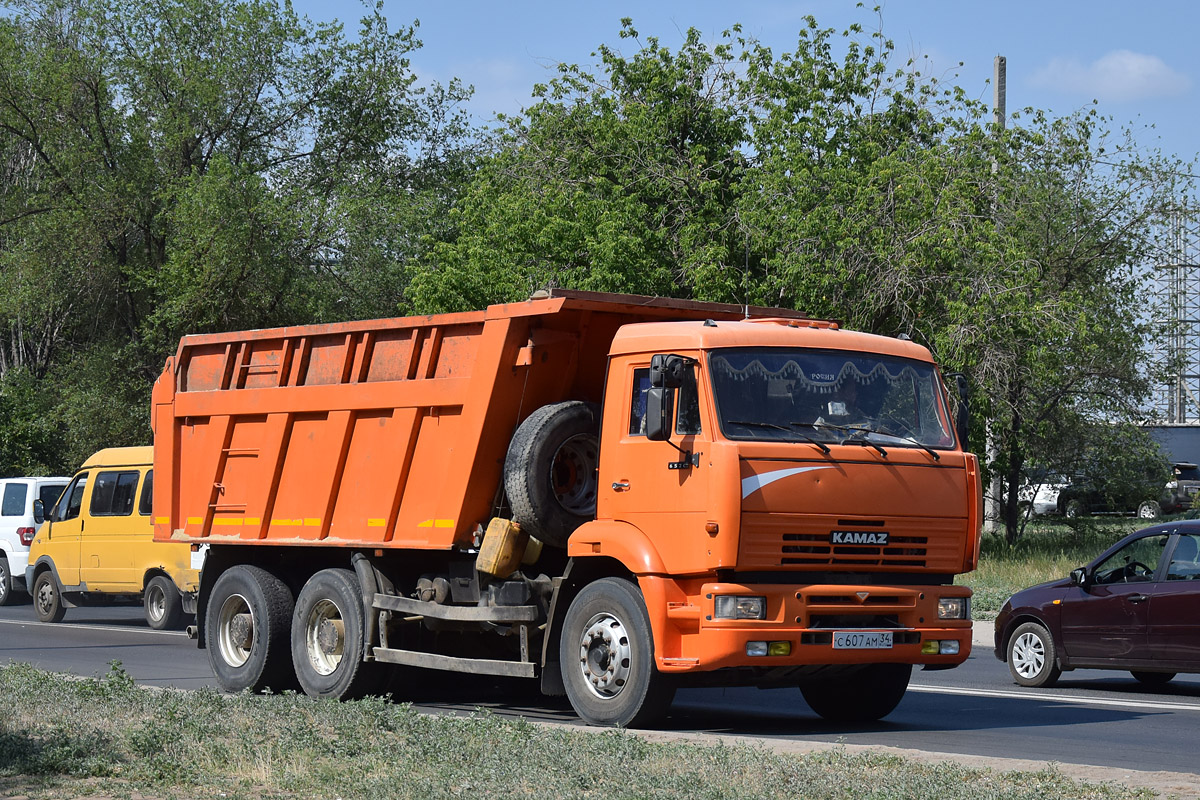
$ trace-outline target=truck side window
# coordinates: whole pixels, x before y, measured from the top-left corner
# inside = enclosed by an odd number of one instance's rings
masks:
[[[4,489],[2,505],[0,509],[0,516],[23,516],[25,512],[25,505],[28,488],[26,484],[18,483],[7,483]]]
[[[98,473],[91,501],[90,510],[93,516],[126,516],[132,514],[139,475],[137,471],[113,471]]]
[[[153,492],[153,468],[147,472],[139,500],[138,511],[139,514],[145,516],[151,513],[152,494]]]
[[[63,521],[73,519],[79,516],[82,504],[82,500],[87,482],[87,472],[76,477],[63,493],[55,509],[53,521]]]
[[[633,435],[645,435],[645,424],[647,405],[647,393],[650,388],[649,368],[635,369],[631,405],[629,433]]]

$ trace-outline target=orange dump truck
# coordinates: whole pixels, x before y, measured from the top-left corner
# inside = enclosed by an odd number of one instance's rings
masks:
[[[310,696],[342,698],[377,692],[391,665],[537,679],[546,694],[566,694],[580,717],[593,724],[644,726],[666,711],[677,686],[796,686],[817,713],[834,720],[873,720],[889,713],[904,695],[913,665],[947,669],[963,662],[971,650],[970,589],[952,585],[955,574],[973,570],[978,556],[981,490],[976,458],[965,451],[965,386],[955,404],[927,350],[906,339],[861,334],[784,310],[556,290],[478,312],[185,337],[153,390],[155,539],[209,547],[201,581],[196,632],[221,685],[230,691],[299,684]]]

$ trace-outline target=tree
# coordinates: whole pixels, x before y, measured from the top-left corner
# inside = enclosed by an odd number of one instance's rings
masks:
[[[145,441],[149,434],[144,411],[151,384],[182,334],[396,313],[404,287],[391,283],[404,264],[447,230],[441,222],[471,157],[464,117],[455,107],[468,94],[460,84],[419,88],[407,57],[419,44],[414,26],[391,31],[378,4],[368,11],[354,40],[347,39],[340,24],[314,24],[270,0],[133,0],[16,0],[0,23],[0,232],[0,372],[19,367],[46,383],[61,418],[74,420],[63,456],[66,467],[99,446]],[[135,405],[139,424],[129,428],[122,415],[78,416],[79,407],[101,407],[112,397]],[[398,232],[363,223],[367,209],[384,210],[407,229]]]

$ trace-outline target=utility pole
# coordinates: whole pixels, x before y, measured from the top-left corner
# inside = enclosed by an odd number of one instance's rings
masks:
[[[994,60],[994,92],[993,119],[998,133],[1005,127],[1006,109],[1006,58],[998,54]],[[984,511],[985,529],[990,533],[998,533],[1000,526],[1000,500],[1002,493],[1002,480],[998,470],[991,469],[990,491],[985,492],[985,506]],[[994,430],[995,420],[988,420],[986,432],[986,452],[985,456],[989,469],[994,465],[998,457],[997,437]],[[998,160],[994,157],[991,165],[993,176],[999,172]],[[993,204],[993,217],[995,218],[995,198]]]

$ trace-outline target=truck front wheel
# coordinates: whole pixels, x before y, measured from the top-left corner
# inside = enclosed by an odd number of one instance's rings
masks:
[[[904,697],[911,675],[911,664],[871,664],[848,675],[802,684],[801,691],[810,708],[826,720],[837,723],[856,723],[876,721],[890,714]]]
[[[560,661],[566,693],[577,714],[589,724],[605,726],[641,727],[660,719],[669,708],[674,695],[674,686],[656,668],[649,620],[642,594],[634,584],[618,578],[606,578],[585,586],[572,602],[565,618],[560,644]]]
[[[351,699],[368,694],[374,687],[374,664],[362,661],[364,609],[358,580],[352,571],[344,569],[325,569],[313,575],[302,589],[297,599],[292,621],[291,636],[291,650],[297,678],[307,695],[318,698]]]
[[[232,692],[248,689],[256,692],[268,687],[279,689],[291,683],[291,665],[289,635],[294,602],[290,591],[280,579],[257,566],[238,565],[229,569],[218,578],[210,594],[207,608],[206,645],[214,674],[223,689]]]

